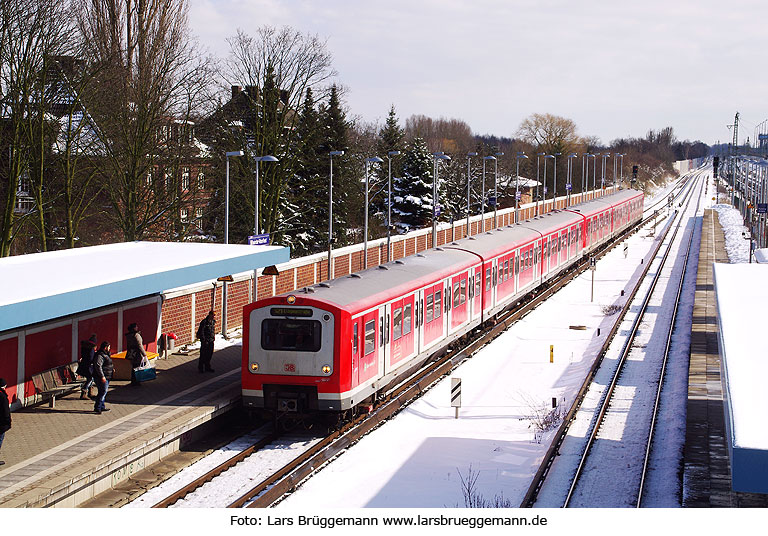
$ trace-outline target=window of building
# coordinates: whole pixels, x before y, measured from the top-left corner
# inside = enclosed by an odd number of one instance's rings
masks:
[[[180,209],[180,218],[182,223],[187,223],[188,221],[188,209],[184,208]]]
[[[203,172],[202,171],[198,173],[197,178],[197,186],[199,190],[204,190],[205,188],[205,176]]]
[[[182,182],[181,184],[182,190],[188,190],[189,188],[190,174],[189,168],[185,167],[182,172]]]

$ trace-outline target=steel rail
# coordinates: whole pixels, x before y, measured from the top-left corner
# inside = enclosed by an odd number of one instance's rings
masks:
[[[677,225],[660,262],[659,267],[644,298],[629,334],[622,348],[617,366],[610,385],[603,394],[600,409],[593,425],[572,482],[562,507],[568,507],[576,487],[583,473],[583,470],[604,418],[610,404],[611,399],[622,370],[630,351],[640,325],[657,284],[661,278],[662,268],[665,264],[670,253],[676,236],[682,226],[682,211],[677,213]],[[669,225],[665,234],[665,238],[660,241],[660,245],[666,238],[666,234],[673,227]],[[687,197],[686,208],[690,202],[691,197]],[[688,192],[693,193],[693,187]]]

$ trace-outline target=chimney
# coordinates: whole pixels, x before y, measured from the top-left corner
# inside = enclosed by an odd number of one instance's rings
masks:
[[[234,85],[232,86],[231,87],[231,95],[232,99],[236,98],[241,92],[242,91],[242,87],[240,86]]]

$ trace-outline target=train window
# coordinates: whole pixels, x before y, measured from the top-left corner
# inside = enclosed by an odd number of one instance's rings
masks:
[[[520,264],[520,257],[519,255],[515,257],[515,273],[516,275],[519,274]]]
[[[364,355],[368,355],[374,352],[375,348],[375,332],[376,328],[375,324],[375,320],[371,320],[365,324],[365,338]]]
[[[486,291],[489,291],[491,287],[491,269],[487,267],[486,271],[485,278],[486,283],[485,288]]]
[[[475,278],[475,296],[479,296],[481,292],[481,279],[480,272],[478,272]]]
[[[393,313],[393,340],[396,341],[400,339],[402,335],[402,308],[396,308]]]
[[[411,304],[407,304],[404,308],[403,321],[403,335],[407,335],[411,332],[412,320],[412,308]]]
[[[353,354],[357,354],[358,352],[358,323],[356,322],[354,323],[353,332]]]
[[[508,280],[509,278],[509,260],[506,260],[504,264],[504,281]]]
[[[439,289],[435,294],[434,311],[434,319],[440,318],[442,310],[442,293]]]
[[[460,293],[459,282],[455,282],[453,288],[453,307],[456,307],[460,305]]]
[[[467,296],[467,283],[466,279],[462,279],[460,283],[461,291],[461,302],[462,304],[466,302]]]
[[[261,346],[265,350],[308,352],[316,352],[320,350],[322,329],[320,322],[316,320],[298,320],[269,318],[262,321]]]
[[[433,295],[429,294],[426,298],[426,309],[425,307],[426,318],[425,323],[430,323],[433,318]]]

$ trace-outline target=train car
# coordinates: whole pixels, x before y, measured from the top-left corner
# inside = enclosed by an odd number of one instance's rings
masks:
[[[514,303],[642,217],[642,193],[629,190],[454,242],[434,249],[316,285],[252,303],[244,308],[244,333],[242,363],[242,398],[245,408],[264,408],[273,414],[299,416],[320,412],[344,413],[374,399],[380,391],[453,342]]]

